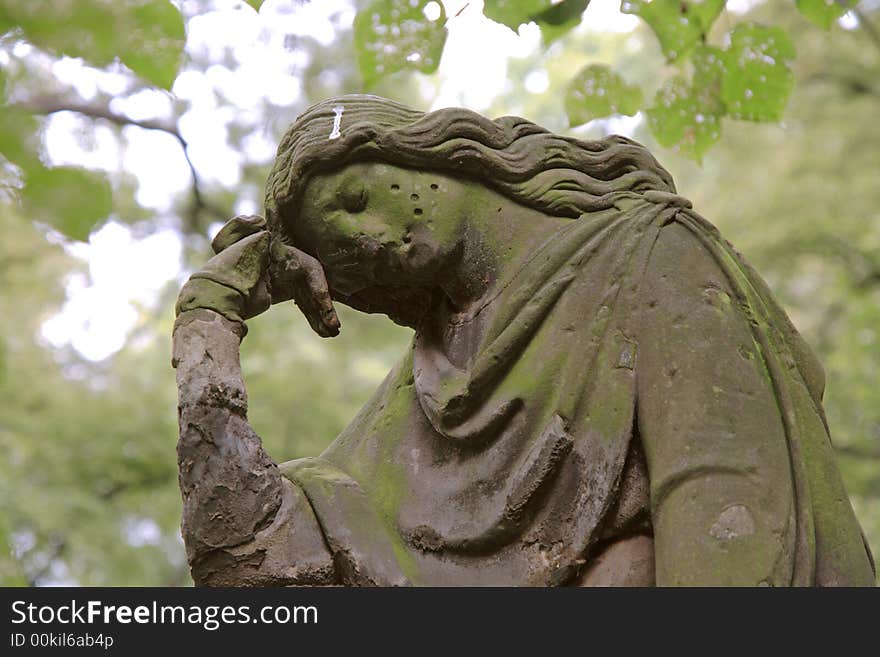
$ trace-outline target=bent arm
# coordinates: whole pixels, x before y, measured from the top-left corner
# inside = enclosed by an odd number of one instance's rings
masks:
[[[281,476],[275,463],[263,449],[260,440],[247,421],[247,400],[239,363],[240,326],[211,310],[198,309],[182,312],[174,328],[174,355],[179,393],[179,436],[178,451],[179,481],[183,498],[182,532],[194,581],[199,585],[249,585],[323,584],[333,582],[333,563],[313,512],[301,490]]]
[[[725,586],[789,585],[791,581],[794,544],[794,495],[786,437],[779,410],[747,320],[738,307],[721,270],[694,237],[681,225],[671,224],[663,228],[651,256],[645,282],[644,310],[638,360],[638,424],[648,464],[655,543],[656,579],[658,585]]]
[[[267,309],[271,301],[292,298],[290,279],[270,275],[269,234],[238,218],[229,223],[219,237],[228,236],[236,228],[244,228],[245,235],[235,234],[201,270],[195,273],[180,292],[173,336],[173,364],[177,369],[179,432],[178,454],[179,482],[183,499],[182,532],[194,581],[199,585],[243,586],[248,585],[334,584],[333,560],[308,500],[298,487],[283,477],[247,420],[247,397],[239,360],[239,344],[246,331],[243,320]],[[295,252],[290,254],[292,262],[280,263],[282,273],[303,281]],[[335,314],[324,313],[313,324],[335,319]]]

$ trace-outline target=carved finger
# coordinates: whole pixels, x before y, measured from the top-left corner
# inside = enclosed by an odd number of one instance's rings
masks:
[[[340,328],[340,322],[331,298],[323,268],[317,260],[309,256],[303,263],[305,274],[304,278],[305,288],[302,292],[302,297],[310,307],[309,316],[316,318],[318,326],[310,320],[313,329],[323,337],[332,337],[338,335]]]
[[[313,330],[323,337],[332,337],[339,333],[340,323],[331,299],[322,266],[316,259],[300,250],[282,243],[280,240],[272,240],[270,247],[270,274],[272,301],[274,303],[292,299],[304,314]]]
[[[243,319],[249,319],[263,313],[271,307],[271,297],[266,278],[263,277],[252,291],[251,296],[247,298],[242,310],[242,315]]]

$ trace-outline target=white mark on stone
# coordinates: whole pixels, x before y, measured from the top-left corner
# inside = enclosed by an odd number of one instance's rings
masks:
[[[755,523],[748,509],[742,505],[734,505],[722,511],[715,523],[710,530],[710,534],[714,537],[720,540],[725,541],[754,534],[755,530]]]
[[[329,136],[331,140],[339,138],[341,135],[341,130],[340,132],[342,115],[344,111],[344,106],[339,105],[332,108],[335,115],[332,130]]]

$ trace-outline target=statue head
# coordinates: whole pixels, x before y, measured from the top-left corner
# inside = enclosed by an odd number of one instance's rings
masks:
[[[489,205],[479,198],[481,192],[500,196],[545,215],[575,219],[584,214],[610,208],[618,198],[653,190],[675,192],[671,177],[642,145],[618,135],[590,142],[554,134],[524,119],[509,116],[491,120],[466,109],[452,108],[423,113],[377,96],[353,95],[326,100],[308,109],[292,124],[282,140],[267,185],[265,207],[270,230],[290,244],[317,257],[325,268],[334,298],[367,312],[384,312],[400,323],[411,325],[430,302],[431,285],[460,247],[463,217]]]

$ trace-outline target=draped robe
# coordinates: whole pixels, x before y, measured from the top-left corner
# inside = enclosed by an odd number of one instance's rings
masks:
[[[311,509],[302,522],[317,522],[343,584],[390,585],[563,585],[572,581],[594,556],[620,498],[625,460],[638,439],[647,461],[657,584],[871,585],[873,565],[838,472],[821,403],[823,378],[820,366],[760,278],[684,198],[662,192],[622,194],[614,208],[584,215],[548,237],[478,312],[447,328],[426,324],[417,331],[410,350],[346,430],[319,456],[281,464],[281,473],[302,490]],[[447,351],[447,332],[474,331],[480,347],[465,361]]]

